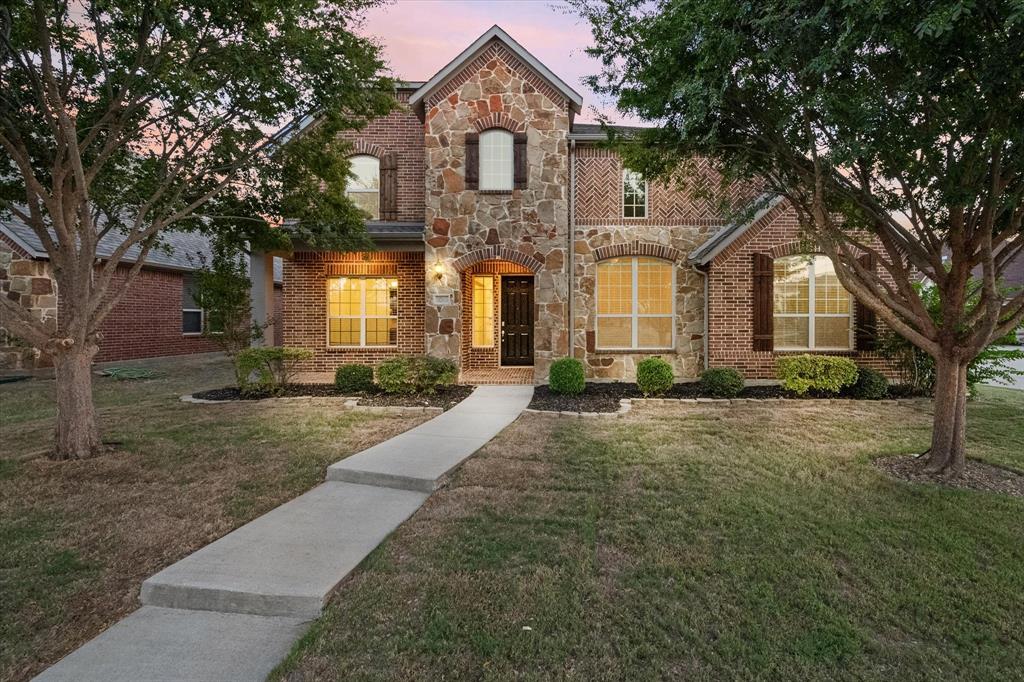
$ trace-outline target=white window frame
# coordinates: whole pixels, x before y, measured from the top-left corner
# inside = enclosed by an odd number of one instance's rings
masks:
[[[380,207],[381,185],[381,162],[379,158],[370,154],[356,154],[349,157],[349,162],[359,158],[367,158],[375,161],[377,170],[377,189],[367,188],[351,188],[351,178],[346,179],[345,195],[354,194],[377,194],[377,208],[376,215],[371,215],[369,220],[380,220],[381,211]]]
[[[596,320],[607,318],[631,319],[631,345],[627,347],[602,346],[600,336],[600,325],[595,320],[595,345],[597,352],[606,351],[665,351],[674,350],[676,346],[676,269],[671,262],[648,256],[633,256],[629,258],[631,265],[631,314],[607,313],[595,313]],[[667,314],[642,314],[638,312],[639,308],[638,284],[639,280],[638,274],[639,270],[638,263],[641,258],[657,261],[669,265],[671,272],[671,312]],[[671,340],[669,346],[638,346],[639,331],[638,319],[643,318],[664,318],[668,316],[671,320]],[[600,282],[598,274],[595,271],[595,311],[599,310]],[[598,268],[602,266],[602,262],[597,263]]]
[[[629,169],[624,169],[621,178],[621,193],[622,217],[626,220],[640,220],[647,219],[648,215],[649,193],[648,181],[638,173]],[[643,215],[626,217],[626,184],[627,176],[632,175],[639,176],[643,182],[643,194],[644,198],[643,207]],[[635,207],[640,206],[637,204],[631,204]]]
[[[480,191],[503,192],[510,192],[514,189],[515,181],[514,159],[515,153],[514,137],[512,133],[502,128],[490,128],[480,133],[478,140],[478,159],[479,169],[478,186]],[[501,149],[503,157],[507,151],[507,184],[488,186],[494,174],[485,172],[488,165],[493,165],[499,169],[505,158],[489,158],[488,154]],[[489,141],[499,139],[503,141],[502,145],[491,144]],[[505,180],[504,175],[500,180]]]
[[[206,324],[206,314],[204,310],[200,308],[182,308],[182,313],[191,312],[196,312],[200,313],[200,331],[196,332],[187,332],[182,329],[182,336],[201,336]]]
[[[395,344],[382,344],[366,345],[366,319],[394,319],[397,331],[398,312],[396,308],[396,315],[366,317],[366,287],[364,283],[360,289],[360,315],[330,316],[330,289],[332,281],[342,279],[367,280],[382,279],[386,281],[397,280],[397,277],[385,276],[351,276],[342,275],[328,277],[326,284],[326,338],[327,348],[333,349],[376,348],[398,348],[397,337]],[[349,344],[343,344],[339,345],[331,343],[331,335],[330,322],[336,319],[361,319],[359,345]],[[400,289],[400,283],[396,290]]]
[[[814,269],[815,259],[819,257],[827,257],[820,254],[814,254],[810,256],[799,256],[803,258],[810,258],[806,266],[806,272],[808,279],[808,313],[775,313],[773,308],[773,318],[808,318],[808,346],[776,346],[775,351],[815,351],[846,352],[854,350],[854,344],[853,333],[854,327],[853,296],[847,291],[849,298],[849,312],[845,314],[824,313],[819,315],[815,313],[815,276]],[[844,318],[849,319],[848,332],[848,345],[844,347],[816,347],[815,342],[815,317]],[[773,273],[773,293],[774,291],[774,271]],[[774,309],[774,293],[772,304]]]

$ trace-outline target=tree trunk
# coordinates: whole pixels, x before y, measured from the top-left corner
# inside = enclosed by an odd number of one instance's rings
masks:
[[[54,356],[56,374],[57,418],[54,459],[62,460],[87,458],[99,453],[102,447],[92,397],[92,361],[98,350],[97,346],[75,344],[65,349],[58,350]]]
[[[967,388],[967,364],[953,354],[946,354],[936,360],[936,372],[932,442],[926,471],[955,478],[963,473],[965,465],[965,439]]]

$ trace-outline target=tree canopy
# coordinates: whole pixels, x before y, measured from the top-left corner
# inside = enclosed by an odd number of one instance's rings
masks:
[[[60,328],[48,328],[17,303],[4,298],[0,304],[8,331],[55,355],[60,385],[62,362],[74,354],[95,354],[101,323],[126,290],[152,248],[161,248],[161,232],[168,228],[205,231],[222,240],[286,250],[290,234],[273,228],[285,217],[296,221],[290,233],[314,244],[336,248],[365,244],[364,217],[343,194],[348,167],[340,131],[357,128],[394,107],[393,84],[385,75],[378,44],[359,33],[363,12],[379,0],[92,0],[16,0],[0,7],[0,210],[27,223],[45,247],[62,300]],[[109,257],[97,261],[96,244],[104,235],[117,235],[117,247]],[[316,121],[297,134],[298,125],[287,127],[287,138],[273,134],[288,123]],[[126,277],[116,275],[129,253],[132,265]]]
[[[834,262],[842,284],[897,332],[938,359],[955,386],[971,359],[994,339],[1019,326],[1024,315],[1024,292],[1007,292],[997,284],[1008,263],[1023,253],[1024,175],[1024,4],[1021,0],[817,1],[767,0],[752,3],[727,0],[574,0],[575,7],[590,21],[602,70],[589,79],[596,91],[614,97],[621,111],[656,124],[619,148],[628,164],[653,177],[684,179],[694,158],[710,158],[728,181],[753,180],[792,203],[809,235]],[[942,301],[942,316],[931,317],[912,283],[922,275],[935,283]],[[968,284],[972,271],[983,281],[979,295],[971,297]],[[962,402],[964,391],[953,391],[952,402]],[[877,268],[864,265],[864,254],[872,256]]]

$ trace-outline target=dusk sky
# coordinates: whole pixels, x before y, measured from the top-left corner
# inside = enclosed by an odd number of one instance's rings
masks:
[[[592,38],[589,28],[562,3],[551,0],[399,0],[372,10],[368,14],[365,30],[382,42],[394,76],[407,80],[427,80],[494,24],[498,24],[539,60],[583,96],[583,110],[577,121],[594,121],[593,107],[599,107],[615,121],[622,119],[614,113],[610,102],[600,100],[581,83],[581,78],[598,71],[598,64],[584,53]]]

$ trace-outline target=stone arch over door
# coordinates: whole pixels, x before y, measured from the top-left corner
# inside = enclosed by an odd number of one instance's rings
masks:
[[[492,246],[472,251],[454,260],[452,264],[457,272],[462,273],[471,267],[484,261],[491,260],[507,261],[524,267],[534,274],[540,271],[543,263],[535,257],[504,246]]]

